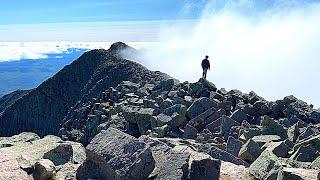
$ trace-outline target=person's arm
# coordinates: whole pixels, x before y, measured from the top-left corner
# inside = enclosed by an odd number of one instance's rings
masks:
[[[208,61],[208,68],[210,71],[210,61]]]

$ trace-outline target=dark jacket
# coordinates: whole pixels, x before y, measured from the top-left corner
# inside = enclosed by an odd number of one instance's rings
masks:
[[[210,63],[208,59],[204,59],[204,61],[203,59],[201,65],[203,69],[210,69]]]

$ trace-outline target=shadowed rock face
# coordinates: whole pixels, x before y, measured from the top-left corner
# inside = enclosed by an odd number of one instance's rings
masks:
[[[131,52],[136,51],[122,43],[114,43],[109,50],[93,50],[85,53],[79,58],[69,65],[68,65],[51,78],[50,78],[35,89],[29,92],[21,98],[13,102],[11,106],[2,109],[4,110],[0,117],[0,136],[9,136],[26,131],[32,131],[42,136],[48,134],[58,134],[62,120],[63,120],[72,106],[76,108],[76,103],[84,102],[100,93],[103,90],[116,85],[125,80],[136,81],[142,82],[146,79],[150,79],[154,78],[163,79],[169,77],[162,73],[149,71],[141,65],[121,58],[119,53],[128,48]]]
[[[0,114],[13,104],[18,100],[24,96],[24,95],[28,94],[31,90],[19,90],[15,91],[0,98]]]

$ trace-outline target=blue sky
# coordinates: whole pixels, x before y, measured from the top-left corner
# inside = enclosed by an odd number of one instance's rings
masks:
[[[95,22],[118,21],[136,21],[177,19],[181,18],[194,19],[200,16],[205,1],[197,0],[199,1],[191,0],[56,0],[52,1],[46,0],[30,0],[26,1],[16,0],[2,0],[0,8],[0,24],[27,24],[50,23],[81,22]],[[195,5],[192,11],[187,13],[182,11],[187,2]]]

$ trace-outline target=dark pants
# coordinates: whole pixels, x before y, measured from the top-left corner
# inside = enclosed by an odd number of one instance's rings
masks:
[[[207,68],[203,68],[203,74],[202,78],[205,79],[206,79],[208,69]]]

